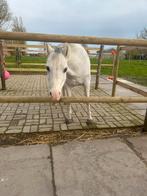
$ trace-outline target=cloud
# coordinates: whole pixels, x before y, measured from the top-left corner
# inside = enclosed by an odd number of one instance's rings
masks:
[[[18,16],[22,16],[24,23],[26,27],[29,32],[53,33],[60,34],[68,34],[91,35],[105,36],[122,37],[134,37],[143,27],[147,26],[147,0],[108,0],[76,0],[72,1],[66,0],[38,0],[34,1],[26,0],[7,0],[13,13]]]

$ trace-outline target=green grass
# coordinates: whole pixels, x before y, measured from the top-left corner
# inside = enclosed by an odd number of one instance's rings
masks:
[[[141,84],[147,86],[147,60],[130,60],[132,61],[124,60],[120,60],[120,63],[118,75],[119,77],[127,79],[136,83]],[[35,69],[44,69],[44,65],[46,62],[46,57],[38,57],[24,56],[23,55],[22,60],[21,68],[28,69],[30,68]],[[15,56],[6,57],[7,67],[11,69],[14,68],[18,68],[20,67],[16,66],[15,60]],[[106,75],[111,75],[112,69],[111,67],[102,67],[101,74]],[[107,64],[112,64],[112,60],[110,59],[104,59],[102,63]],[[97,64],[97,58],[91,58],[91,64]],[[92,70],[96,70],[96,66],[92,66]]]
[[[118,73],[118,77],[126,79],[142,85],[147,86],[147,60],[140,60],[142,61],[136,60],[131,60],[130,62],[127,60],[120,60],[120,64]],[[104,75],[111,75],[112,71],[112,68],[110,67],[102,67],[101,72]],[[113,62],[109,60],[105,60],[101,63],[106,63],[110,64]],[[91,59],[92,64],[93,63],[97,63],[96,59]],[[92,69],[95,69],[95,67],[92,67]]]

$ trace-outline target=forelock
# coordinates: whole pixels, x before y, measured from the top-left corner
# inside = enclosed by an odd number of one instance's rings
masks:
[[[57,54],[62,53],[62,49],[58,47],[55,48],[55,53],[59,53]]]
[[[65,59],[62,53],[60,52],[54,52],[51,54],[51,58],[52,64],[57,65],[63,65],[65,63]]]

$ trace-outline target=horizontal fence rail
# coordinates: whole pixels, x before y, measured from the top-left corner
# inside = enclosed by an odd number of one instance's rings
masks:
[[[0,39],[13,40],[20,40],[31,41],[50,42],[67,42],[72,43],[91,44],[97,44],[112,45],[116,45],[135,46],[142,46],[147,47],[147,40],[139,39],[130,39],[112,38],[102,38],[91,36],[72,36],[66,35],[48,34],[31,33],[17,32],[0,32]]]
[[[48,46],[40,45],[31,45],[27,44],[29,45],[25,44],[6,44],[3,46],[10,48],[43,48],[43,49],[47,47]]]
[[[23,96],[0,96],[0,103],[50,103],[48,102],[55,103],[60,102],[67,103],[147,103],[147,97],[108,97],[104,96],[100,97],[87,97],[83,96],[79,97],[63,97],[58,101],[57,102],[53,101],[51,97],[47,96],[41,97]]]

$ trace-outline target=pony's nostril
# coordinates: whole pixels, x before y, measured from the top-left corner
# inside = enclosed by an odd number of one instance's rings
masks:
[[[52,90],[54,91],[50,91],[50,95],[54,101],[55,100],[58,101],[59,100],[61,96],[61,92],[60,91],[56,91]]]

